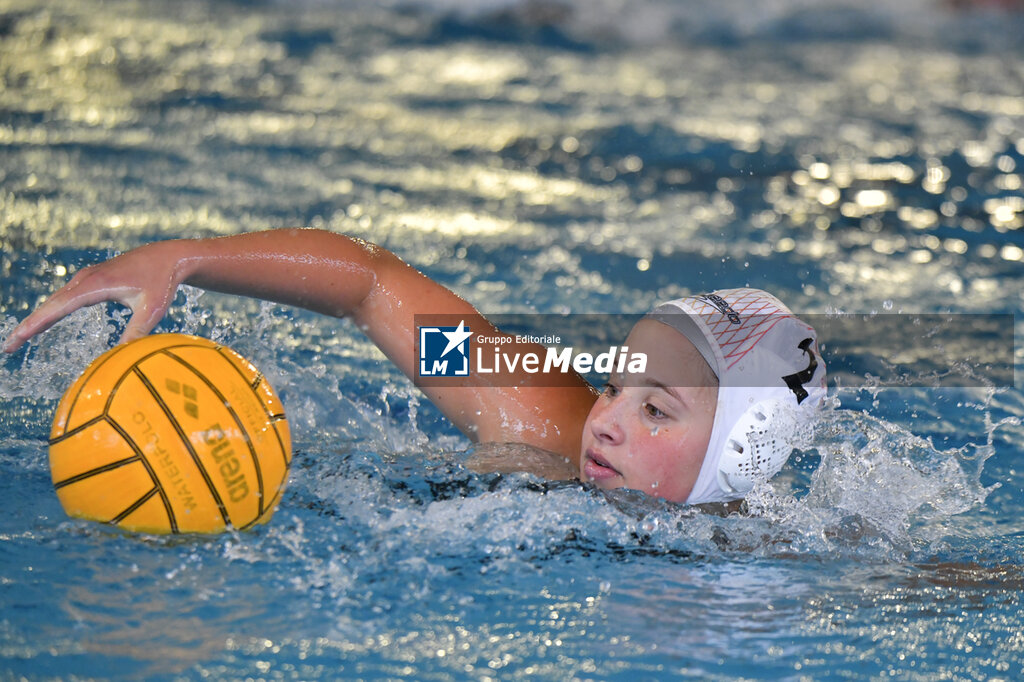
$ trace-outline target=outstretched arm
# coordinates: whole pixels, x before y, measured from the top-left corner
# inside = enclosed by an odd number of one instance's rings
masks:
[[[487,324],[472,305],[378,246],[330,232],[306,229],[285,229],[203,240],[173,240],[150,244],[83,270],[28,317],[10,335],[3,350],[14,351],[28,339],[80,307],[110,300],[129,306],[134,311],[121,341],[133,340],[149,333],[166,313],[180,284],[189,284],[211,290],[266,299],[338,317],[349,316],[410,379],[416,374],[415,315],[421,313],[451,314],[473,319],[475,324]],[[567,387],[544,387],[537,376],[522,376],[518,386],[481,386],[469,381],[422,388],[441,411],[475,441],[520,441],[562,454],[576,463],[582,426],[595,395],[582,377],[572,376]],[[473,330],[497,336],[497,330],[489,326]]]
[[[174,240],[152,243],[80,271],[64,286],[16,327],[8,337],[4,350],[13,353],[27,340],[79,308],[105,301],[116,301],[130,308],[133,313],[120,342],[132,341],[150,332],[165,315],[180,284],[188,284],[216,291],[263,298],[338,316],[345,315],[363,300],[374,284],[373,262],[377,249],[368,244],[339,235],[314,230],[286,229],[204,240]]]

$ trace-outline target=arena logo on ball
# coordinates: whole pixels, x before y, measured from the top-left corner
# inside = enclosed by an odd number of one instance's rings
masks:
[[[577,351],[573,345],[563,345],[561,336],[555,334],[505,333],[496,331],[489,325],[485,325],[490,331],[476,334],[465,319],[460,319],[457,325],[416,324],[418,347],[418,380],[455,378],[475,376],[491,385],[501,385],[507,380],[525,375],[546,375],[557,385],[573,374],[643,374],[647,369],[647,354],[638,352],[630,352],[628,346],[607,346],[599,352]]]

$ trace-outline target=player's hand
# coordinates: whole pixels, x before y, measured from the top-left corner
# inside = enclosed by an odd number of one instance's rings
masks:
[[[120,339],[121,343],[143,337],[156,326],[166,313],[183,278],[178,267],[179,263],[170,242],[159,242],[141,247],[102,263],[84,268],[18,325],[7,338],[3,348],[6,353],[14,352],[32,337],[48,328],[77,309],[105,301],[116,301],[130,308],[133,314]]]

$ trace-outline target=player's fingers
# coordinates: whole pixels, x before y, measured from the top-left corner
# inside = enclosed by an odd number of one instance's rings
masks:
[[[4,343],[3,350],[9,353],[15,351],[23,345],[27,340],[50,327],[58,321],[78,308],[88,304],[68,297],[63,289],[52,296],[15,327]]]
[[[133,313],[119,340],[120,345],[146,336],[157,325],[162,317],[162,314],[157,314],[153,311],[145,308],[141,308]]]
[[[25,341],[28,337],[20,334],[18,334],[18,328],[16,328],[4,341],[2,350],[7,353],[11,353],[14,352],[23,345]]]
[[[104,286],[92,286],[85,277],[77,276],[55,293],[20,323],[15,328],[5,341],[3,350],[8,353],[16,351],[29,339],[51,327],[60,320],[80,308],[109,300],[124,300],[131,297],[125,292],[111,289]]]
[[[178,285],[172,283],[165,291],[157,293],[150,291],[138,290],[121,295],[116,299],[133,310],[132,315],[118,343],[125,343],[142,337],[150,333],[165,316],[172,302]]]

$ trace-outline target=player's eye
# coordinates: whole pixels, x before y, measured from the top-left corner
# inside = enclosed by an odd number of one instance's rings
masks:
[[[663,411],[648,401],[647,403],[644,403],[643,407],[647,416],[655,419],[659,419],[663,418],[667,416]]]

